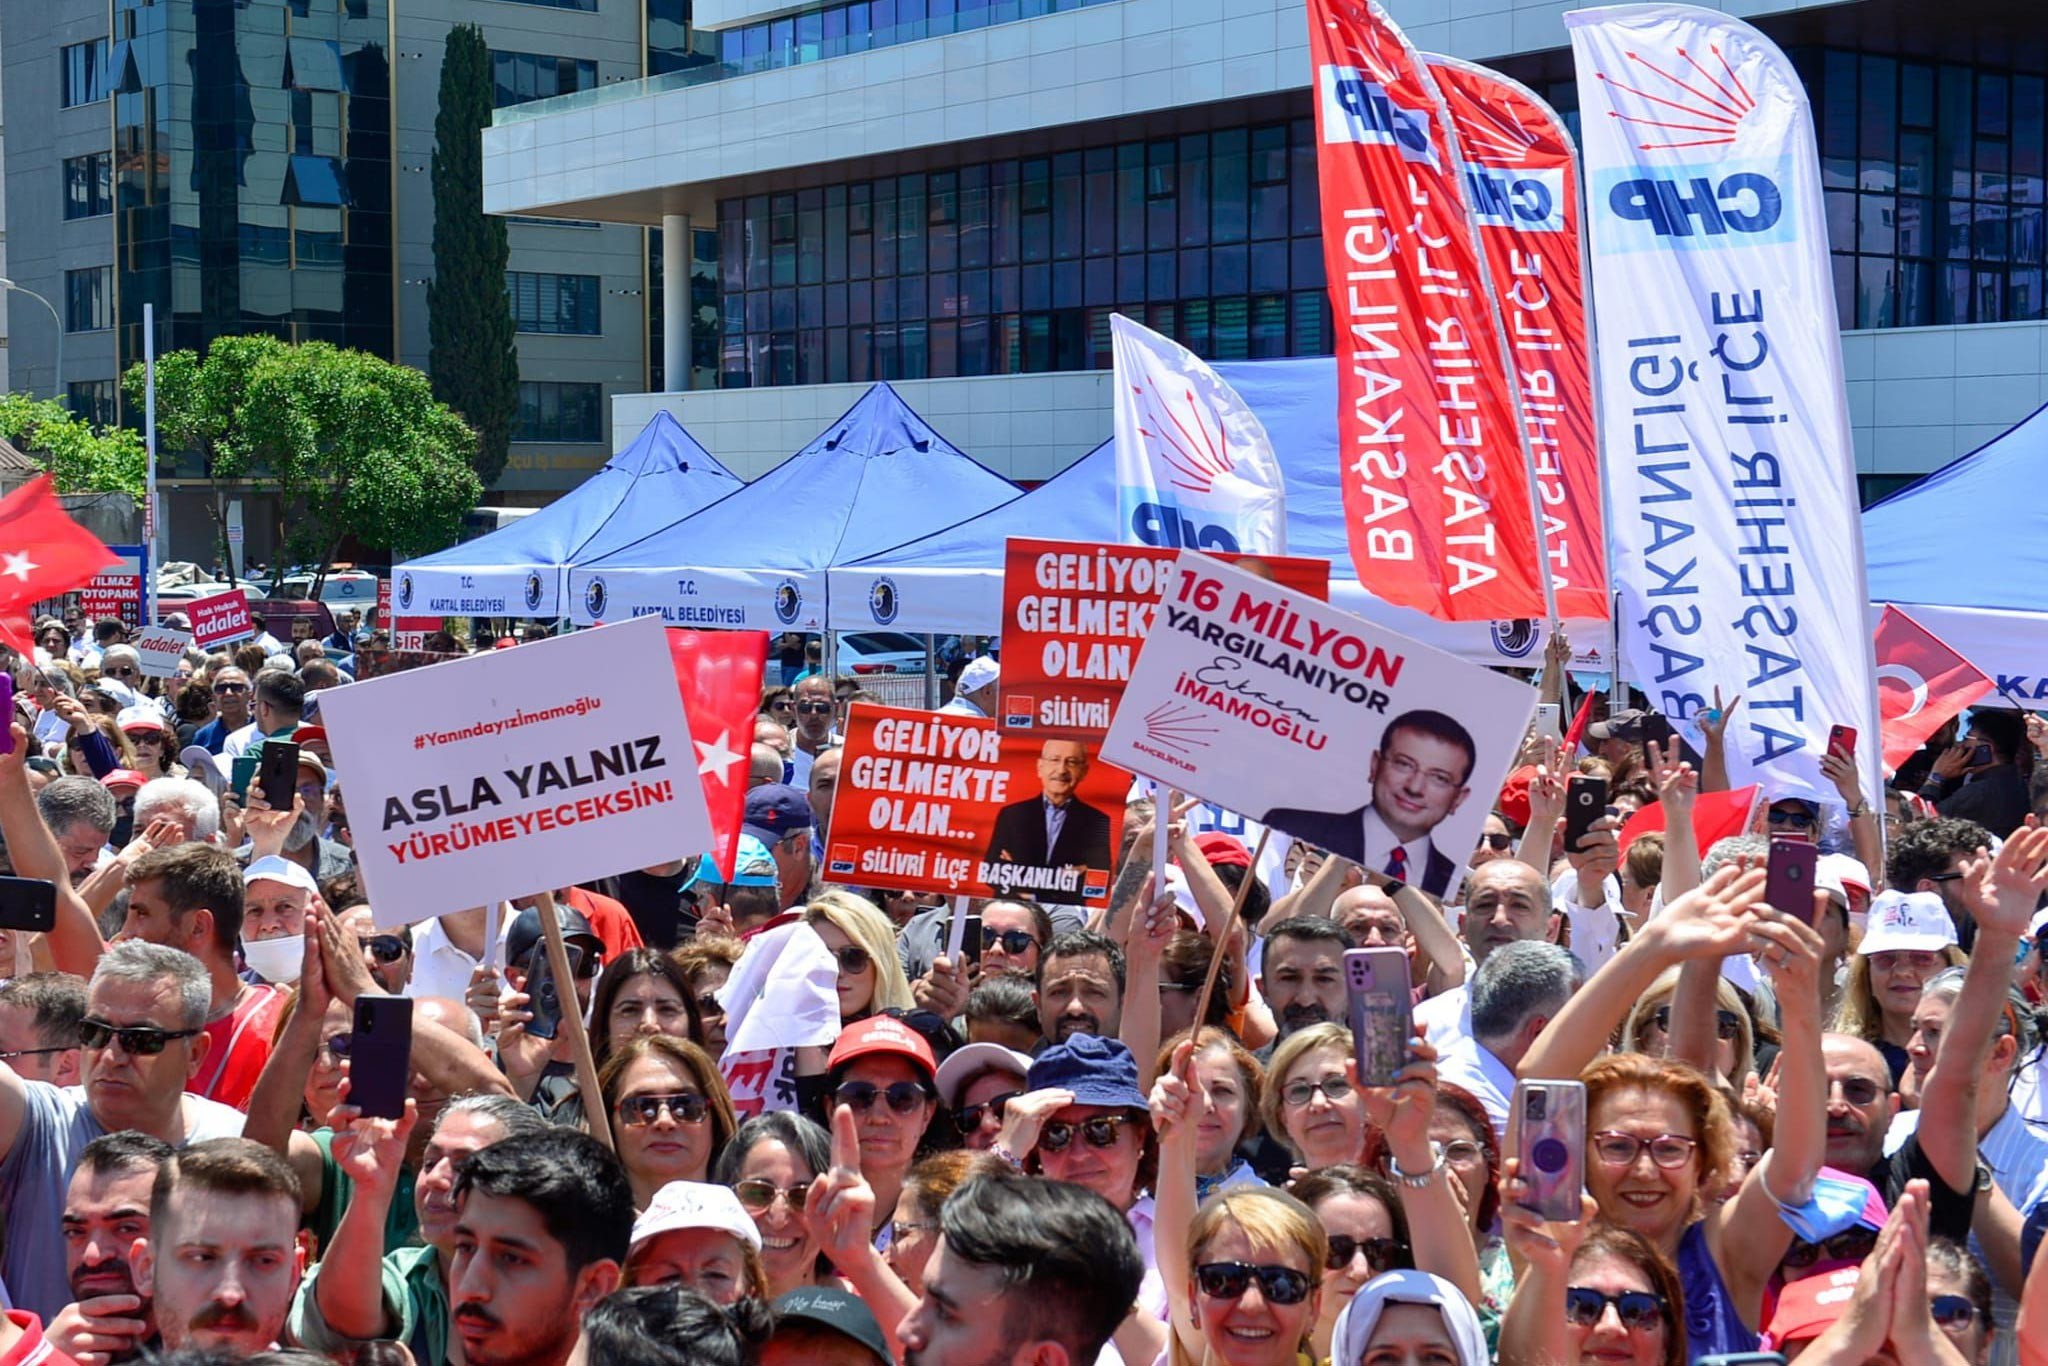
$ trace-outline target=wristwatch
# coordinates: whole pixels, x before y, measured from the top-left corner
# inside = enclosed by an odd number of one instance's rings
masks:
[[[1431,1148],[1434,1159],[1433,1165],[1422,1173],[1410,1174],[1402,1170],[1397,1160],[1389,1153],[1387,1165],[1390,1175],[1403,1186],[1414,1189],[1425,1189],[1447,1165],[1446,1149],[1431,1139]]]

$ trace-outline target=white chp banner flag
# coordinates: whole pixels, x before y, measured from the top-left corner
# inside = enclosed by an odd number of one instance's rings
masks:
[[[1117,313],[1111,318],[1114,377],[1113,435],[1123,541],[1155,546],[1230,552],[1285,553],[1284,487],[1280,467],[1262,423],[1237,393],[1199,357],[1171,340]]]
[[[1743,699],[1727,730],[1730,782],[1763,784],[1768,795],[1840,800],[1818,768],[1832,724],[1855,727],[1866,792],[1879,791],[1878,728],[1858,501],[1815,142],[1805,90],[1782,52],[1756,29],[1718,12],[1676,4],[1642,4],[1568,12],[1582,108],[1583,150],[1614,587],[1626,676],[1698,741],[1692,718],[1713,705],[1714,686]]]

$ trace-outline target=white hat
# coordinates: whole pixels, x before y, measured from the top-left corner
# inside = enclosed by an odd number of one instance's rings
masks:
[[[275,881],[317,894],[318,888],[314,876],[301,865],[274,854],[254,860],[244,872],[245,885],[261,880]]]
[[[964,666],[955,685],[956,695],[970,693],[997,682],[999,677],[999,666],[996,661],[984,654],[973,659]]]
[[[1955,925],[1939,895],[1931,892],[1902,892],[1892,889],[1879,894],[1873,901],[1868,914],[1865,934],[1857,951],[1866,957],[1879,952],[1906,951],[1936,951],[1959,943]]]
[[[1816,883],[1825,890],[1842,892],[1846,900],[1846,888],[1853,887],[1860,889],[1868,896],[1873,890],[1872,880],[1866,867],[1861,861],[1847,854],[1832,853],[1820,855],[1816,869]]]
[[[171,728],[160,709],[147,705],[137,705],[122,708],[116,718],[118,728],[125,732],[138,727],[168,732]]]
[[[2038,937],[2044,929],[2048,929],[2048,907],[2036,912],[2029,924],[2026,936],[2030,939]]]
[[[635,1219],[630,1240],[632,1248],[666,1232],[687,1229],[709,1229],[729,1233],[758,1251],[762,1245],[760,1232],[731,1189],[719,1184],[678,1180],[661,1186],[645,1211]]]
[[[934,1081],[941,1103],[948,1108],[958,1105],[960,1094],[969,1080],[985,1071],[1000,1070],[1014,1073],[1022,1085],[1033,1059],[1028,1055],[992,1042],[979,1042],[967,1045],[955,1051],[938,1068]]]

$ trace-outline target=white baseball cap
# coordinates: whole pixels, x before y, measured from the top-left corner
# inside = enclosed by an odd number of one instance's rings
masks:
[[[957,694],[966,694],[997,682],[999,677],[999,667],[996,661],[984,654],[973,659],[964,666],[955,685]]]
[[[709,1229],[728,1233],[758,1251],[762,1245],[760,1231],[729,1187],[711,1183],[674,1180],[660,1188],[645,1211],[634,1220],[630,1245],[636,1248],[646,1241],[668,1232],[686,1229]]]
[[[1846,900],[1846,888],[1853,887],[1859,889],[1868,897],[1873,891],[1873,884],[1867,868],[1861,861],[1847,854],[1832,853],[1821,855],[1817,862],[1815,882],[1826,890],[1843,892]]]
[[[1906,951],[1935,951],[1958,944],[1958,937],[1954,922],[1938,894],[1927,892],[1905,892],[1889,889],[1876,897],[1870,906],[1865,934],[1857,951],[1866,957],[1879,952]]]
[[[260,880],[274,881],[317,894],[318,888],[314,876],[301,865],[276,855],[253,860],[244,873],[245,886]]]
[[[958,1049],[940,1065],[935,1075],[935,1087],[942,1105],[949,1107],[956,1106],[966,1083],[974,1077],[988,1070],[1002,1070],[1016,1074],[1021,1091],[1032,1061],[1029,1055],[992,1042],[976,1042]]]

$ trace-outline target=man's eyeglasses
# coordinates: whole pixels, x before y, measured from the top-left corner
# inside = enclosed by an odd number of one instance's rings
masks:
[[[878,1099],[884,1100],[891,1111],[897,1114],[909,1114],[924,1105],[932,1094],[924,1084],[900,1080],[884,1088],[870,1082],[848,1082],[838,1087],[832,1094],[836,1103],[846,1105],[857,1114],[865,1114],[873,1108]]]
[[[1782,1258],[1782,1265],[1793,1268],[1806,1268],[1820,1261],[1861,1262],[1874,1250],[1879,1232],[1862,1224],[1824,1240],[1818,1244],[1795,1240]]]
[[[358,939],[359,945],[370,953],[378,963],[386,965],[396,962],[405,955],[408,949],[404,941],[396,935],[379,935],[372,937]]]
[[[1741,1021],[1735,1013],[1727,1010],[1716,1010],[1715,1015],[1715,1031],[1718,1040],[1731,1041],[1739,1038]],[[1659,1031],[1668,1033],[1670,1028],[1670,1006],[1660,1006],[1653,1011],[1651,1019]]]
[[[1308,1274],[1283,1265],[1267,1264],[1256,1265],[1239,1262],[1220,1262],[1200,1265],[1195,1270],[1197,1285],[1203,1295],[1213,1299],[1237,1299],[1243,1297],[1255,1278],[1265,1299],[1275,1305],[1295,1305],[1305,1301],[1311,1288]]]
[[[0,1051],[0,1061],[11,1061],[17,1058],[43,1056],[72,1051],[72,1045],[45,1047]]]
[[[110,1042],[117,1041],[124,1052],[132,1056],[156,1056],[162,1054],[171,1042],[196,1036],[202,1032],[198,1027],[172,1031],[150,1026],[118,1026],[104,1020],[88,1016],[80,1024],[81,1043],[84,1047],[97,1050],[107,1047]]]
[[[625,1097],[616,1106],[619,1120],[629,1127],[643,1127],[655,1124],[664,1111],[683,1124],[701,1124],[709,1113],[709,1103],[704,1095],[692,1092],[668,1094],[647,1094]]]
[[[1281,1096],[1284,1104],[1290,1108],[1301,1108],[1310,1104],[1318,1091],[1333,1103],[1341,1101],[1355,1090],[1348,1078],[1340,1074],[1333,1074],[1316,1081],[1302,1079],[1291,1082],[1282,1088]]]
[[[1934,1322],[1945,1330],[1956,1330],[1966,1328],[1978,1319],[1977,1307],[1966,1297],[1958,1295],[1939,1295],[1932,1298],[1929,1305],[1930,1315]]]
[[[1640,1153],[1647,1149],[1655,1166],[1668,1170],[1682,1169],[1691,1162],[1698,1145],[1697,1140],[1687,1136],[1662,1134],[1649,1138],[1643,1138],[1622,1131],[1603,1131],[1593,1135],[1592,1148],[1595,1155],[1603,1164],[1615,1167],[1628,1167],[1635,1163]]]
[[[999,1122],[1004,1116],[1008,1102],[1024,1092],[1020,1090],[997,1095],[982,1103],[955,1107],[951,1114],[954,1125],[963,1138],[971,1135],[980,1128],[985,1114],[992,1112]]]
[[[1506,852],[1512,845],[1512,836],[1503,832],[1482,832],[1475,847],[1482,848],[1490,848],[1499,852]]]
[[[1348,1267],[1360,1252],[1364,1252],[1369,1269],[1376,1275],[1393,1268],[1402,1250],[1401,1242],[1391,1238],[1372,1238],[1358,1239],[1347,1235],[1333,1234],[1328,1237],[1327,1269],[1334,1271]]]
[[[799,715],[828,715],[834,711],[834,703],[826,701],[808,701],[796,703],[795,709]]]
[[[1048,1121],[1042,1124],[1038,1147],[1044,1151],[1059,1152],[1069,1147],[1077,1133],[1088,1146],[1097,1149],[1107,1149],[1115,1145],[1124,1125],[1133,1122],[1129,1115],[1098,1115],[1082,1120],[1078,1124],[1066,1121]]]
[[[1038,947],[1038,941],[1028,932],[1020,930],[998,930],[983,928],[983,949],[988,950],[1000,947],[1004,953],[1012,957],[1020,957],[1029,948]]]
[[[799,1213],[803,1211],[810,1183],[800,1183],[782,1189],[766,1179],[754,1178],[737,1182],[732,1188],[741,1205],[752,1214],[765,1214],[772,1210],[778,1199],[784,1202],[791,1211]]]
[[[1772,808],[1768,813],[1768,823],[1772,826],[1803,830],[1813,828],[1816,822],[1813,814],[1805,810],[1792,808],[1784,809]]]
[[[1662,1297],[1651,1292],[1631,1291],[1613,1295],[1588,1287],[1571,1286],[1566,1289],[1565,1319],[1576,1326],[1589,1328],[1597,1325],[1609,1305],[1613,1306],[1622,1325],[1630,1331],[1645,1331],[1665,1326],[1666,1303]]]
[[[1866,1077],[1850,1077],[1839,1079],[1829,1079],[1830,1092],[1839,1089],[1846,1103],[1856,1107],[1866,1107],[1874,1103],[1885,1093],[1885,1089],[1878,1083]]]
[[[234,695],[249,692],[249,685],[245,683],[225,682],[217,682],[212,685],[212,692],[217,695]]]

